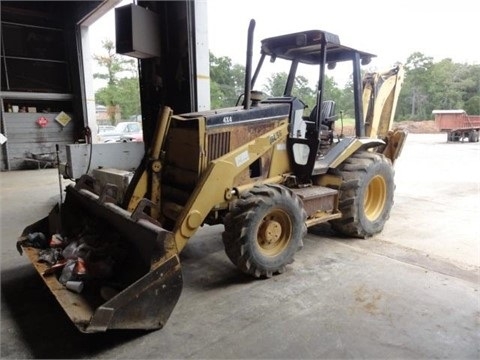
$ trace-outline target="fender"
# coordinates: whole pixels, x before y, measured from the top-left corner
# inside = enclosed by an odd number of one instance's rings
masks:
[[[386,144],[383,140],[370,138],[354,138],[353,140],[337,158],[330,164],[329,168],[336,168],[354,153],[359,150],[364,150],[384,145]]]

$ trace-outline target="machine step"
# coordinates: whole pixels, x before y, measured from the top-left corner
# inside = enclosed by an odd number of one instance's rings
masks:
[[[311,226],[334,219],[339,218],[342,216],[338,209],[338,191],[327,187],[319,186],[311,186],[292,190],[302,201],[308,216],[306,222],[307,226]]]

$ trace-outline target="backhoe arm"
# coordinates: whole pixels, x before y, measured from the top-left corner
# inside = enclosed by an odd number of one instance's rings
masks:
[[[394,68],[384,73],[377,73],[367,74],[364,79],[363,100],[363,106],[365,117],[365,132],[367,137],[381,138],[385,137],[392,126],[398,99],[404,78],[404,71],[402,65],[398,65]]]
[[[399,64],[388,72],[367,74],[364,78],[363,85],[363,105],[365,120],[365,133],[367,137],[383,139],[387,144],[382,150],[383,154],[387,156],[393,163],[400,155],[407,133],[401,130],[391,131],[397,105],[398,99],[404,78],[404,70],[402,65]]]

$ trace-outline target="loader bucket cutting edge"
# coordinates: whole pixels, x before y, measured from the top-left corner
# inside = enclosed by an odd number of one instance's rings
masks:
[[[130,213],[112,203],[102,202],[96,194],[85,190],[67,186],[65,202],[60,208],[57,203],[48,216],[26,227],[22,233],[21,240],[30,233],[41,232],[49,238],[60,230],[67,238],[74,238],[76,230],[97,224],[100,236],[95,239],[101,242],[104,249],[110,237],[115,238],[121,245],[124,256],[123,261],[114,264],[112,276],[107,279],[100,279],[95,277],[79,279],[85,283],[84,289],[79,293],[69,290],[59,280],[61,269],[56,273],[45,275],[52,266],[40,261],[41,249],[17,243],[18,250],[23,250],[65,312],[80,331],[87,333],[105,331],[109,329],[141,329],[150,330],[162,328],[165,324],[179,299],[183,285],[183,281],[179,257],[175,254],[167,256],[164,243],[170,238],[170,232],[144,219],[134,220]],[[105,289],[116,290],[111,296],[105,297]],[[85,263],[89,271],[89,262]],[[112,283],[116,288],[112,289]]]

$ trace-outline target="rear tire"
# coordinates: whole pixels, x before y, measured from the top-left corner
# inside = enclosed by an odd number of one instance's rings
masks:
[[[395,187],[394,180],[394,171],[390,160],[381,154],[365,151],[356,153],[344,162],[337,170],[337,175],[341,176],[343,181],[340,187],[339,209],[343,215],[342,218],[331,222],[333,229],[347,236],[364,238],[372,236],[382,231],[390,215],[390,211],[392,207]]]
[[[469,142],[478,142],[479,140],[479,132],[475,130],[471,130],[473,131],[470,131],[469,136]]]
[[[270,277],[274,274],[284,272],[286,265],[292,263],[294,255],[303,245],[303,238],[307,231],[305,221],[307,216],[300,199],[286,187],[279,185],[262,185],[255,187],[241,195],[225,218],[225,230],[223,237],[226,254],[235,265],[244,273],[257,277]]]

